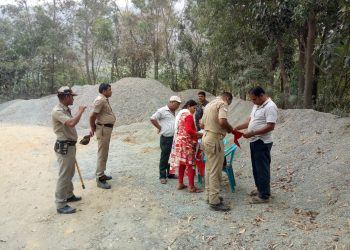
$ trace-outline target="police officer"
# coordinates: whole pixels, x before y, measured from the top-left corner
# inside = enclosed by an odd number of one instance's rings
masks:
[[[57,137],[57,140],[55,144],[55,150],[59,166],[59,177],[57,183],[55,195],[57,212],[61,214],[68,214],[75,213],[77,210],[69,206],[66,202],[75,202],[81,200],[81,197],[74,195],[73,190],[74,189],[72,181],[75,172],[76,154],[76,149],[75,145],[77,140],[77,133],[75,126],[80,120],[81,117],[87,106],[80,106],[77,113],[73,118],[70,108],[67,106],[73,105],[74,100],[73,96],[77,96],[67,85],[59,89],[57,95],[60,102],[52,109],[52,117],[53,129]]]
[[[222,199],[219,195],[222,168],[224,160],[224,150],[223,139],[227,132],[232,132],[232,126],[228,123],[227,118],[228,107],[232,102],[232,94],[226,91],[222,94],[205,106],[202,122],[205,131],[202,138],[202,147],[206,156],[205,179],[205,184],[206,198],[211,210],[220,211],[227,211],[231,209],[223,203]]]
[[[93,110],[90,116],[90,126],[91,128],[90,135],[93,136],[95,131],[98,142],[98,151],[96,172],[96,176],[97,186],[104,189],[109,189],[112,187],[106,182],[113,177],[105,175],[106,165],[108,157],[110,140],[113,128],[116,118],[109,103],[108,97],[111,97],[112,93],[111,85],[106,83],[101,83],[99,87],[99,94],[95,100],[93,104]]]

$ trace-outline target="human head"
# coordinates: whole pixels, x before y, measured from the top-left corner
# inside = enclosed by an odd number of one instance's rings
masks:
[[[112,93],[111,85],[106,83],[101,83],[99,87],[99,93],[104,95],[104,96],[108,98],[109,97],[113,94]]]
[[[259,86],[258,86],[251,88],[248,92],[250,100],[255,104],[259,106],[260,105],[264,103],[267,99],[267,96],[263,88]]]
[[[187,101],[183,106],[182,109],[187,109],[193,114],[195,113],[197,106],[197,102],[191,99],[192,100]]]
[[[197,95],[198,101],[200,103],[204,103],[204,102],[206,99],[206,93],[203,91],[199,91]]]
[[[232,98],[233,99],[232,93],[228,92],[224,92],[221,94],[221,98],[225,101],[226,101],[229,106],[232,102]]]
[[[176,96],[171,96],[169,100],[169,102],[168,106],[170,110],[175,111],[178,109],[181,103],[181,101],[180,97]]]
[[[62,86],[64,87],[59,88],[57,92],[57,95],[60,102],[67,106],[72,105],[74,101],[74,100],[73,96],[77,96],[77,94],[73,92],[71,88],[67,86]]]

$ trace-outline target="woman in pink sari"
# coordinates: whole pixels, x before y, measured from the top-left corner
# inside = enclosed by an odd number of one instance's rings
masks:
[[[195,152],[196,145],[198,142],[198,137],[202,137],[202,134],[196,131],[196,128],[193,114],[195,113],[197,104],[194,100],[189,100],[183,107],[177,116],[175,122],[175,134],[169,161],[172,172],[178,167],[178,184],[177,189],[180,190],[187,188],[187,187],[183,182],[185,171],[187,172],[188,180],[188,189],[190,192],[197,193],[202,192],[202,190],[194,186],[195,169],[196,165]]]

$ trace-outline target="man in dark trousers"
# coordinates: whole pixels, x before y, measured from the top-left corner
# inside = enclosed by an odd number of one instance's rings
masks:
[[[250,99],[254,104],[250,117],[243,123],[235,127],[234,129],[238,130],[247,128],[247,132],[243,133],[243,137],[250,138],[250,147],[252,166],[253,174],[256,187],[250,194],[252,196],[250,204],[267,203],[270,201],[271,194],[270,185],[270,168],[271,156],[270,152],[273,144],[272,131],[274,130],[277,119],[277,113],[278,109],[276,105],[266,94],[263,88],[258,86],[253,88],[248,92]]]
[[[151,116],[150,120],[153,125],[157,128],[160,135],[160,143],[161,153],[159,166],[160,176],[160,184],[167,184],[167,178],[171,179],[175,179],[177,178],[175,174],[169,174],[170,166],[168,162],[171,151],[175,129],[175,112],[179,107],[181,103],[180,97],[176,96],[171,96],[167,105],[159,109]]]
[[[196,112],[195,115],[195,119],[197,131],[201,130],[200,125],[200,120],[202,119],[204,107],[209,103],[206,99],[206,93],[204,91],[200,91],[199,93],[198,91],[197,99],[198,99]]]
[[[57,139],[54,147],[59,165],[59,177],[57,181],[55,196],[56,200],[55,200],[57,212],[61,214],[68,214],[75,213],[76,209],[69,206],[66,202],[74,202],[82,200],[80,196],[76,196],[73,192],[74,187],[72,181],[75,172],[76,156],[76,144],[78,136],[75,126],[79,122],[82,115],[86,108],[86,106],[79,106],[78,112],[73,117],[70,108],[67,106],[73,105],[74,100],[73,96],[77,96],[67,85],[59,89],[57,95],[60,102],[52,109],[52,121],[54,133],[56,134]]]

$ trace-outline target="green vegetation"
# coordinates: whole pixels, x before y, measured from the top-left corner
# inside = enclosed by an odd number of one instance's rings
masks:
[[[216,94],[223,90],[228,90],[244,99],[247,89],[258,84],[264,86],[282,108],[309,108],[343,115],[350,112],[350,0],[277,0],[273,1],[251,0],[187,0],[184,10],[180,13],[175,7],[176,0],[131,0],[133,5],[120,10],[113,0],[84,0],[80,1],[64,0],[47,0],[45,4],[32,7],[27,5],[26,0],[22,0],[13,5],[1,5],[0,24],[0,98],[37,97],[55,92],[60,85],[73,85],[96,84],[102,82],[113,82],[123,77],[146,77],[160,80],[175,90],[190,88],[200,88]]]

